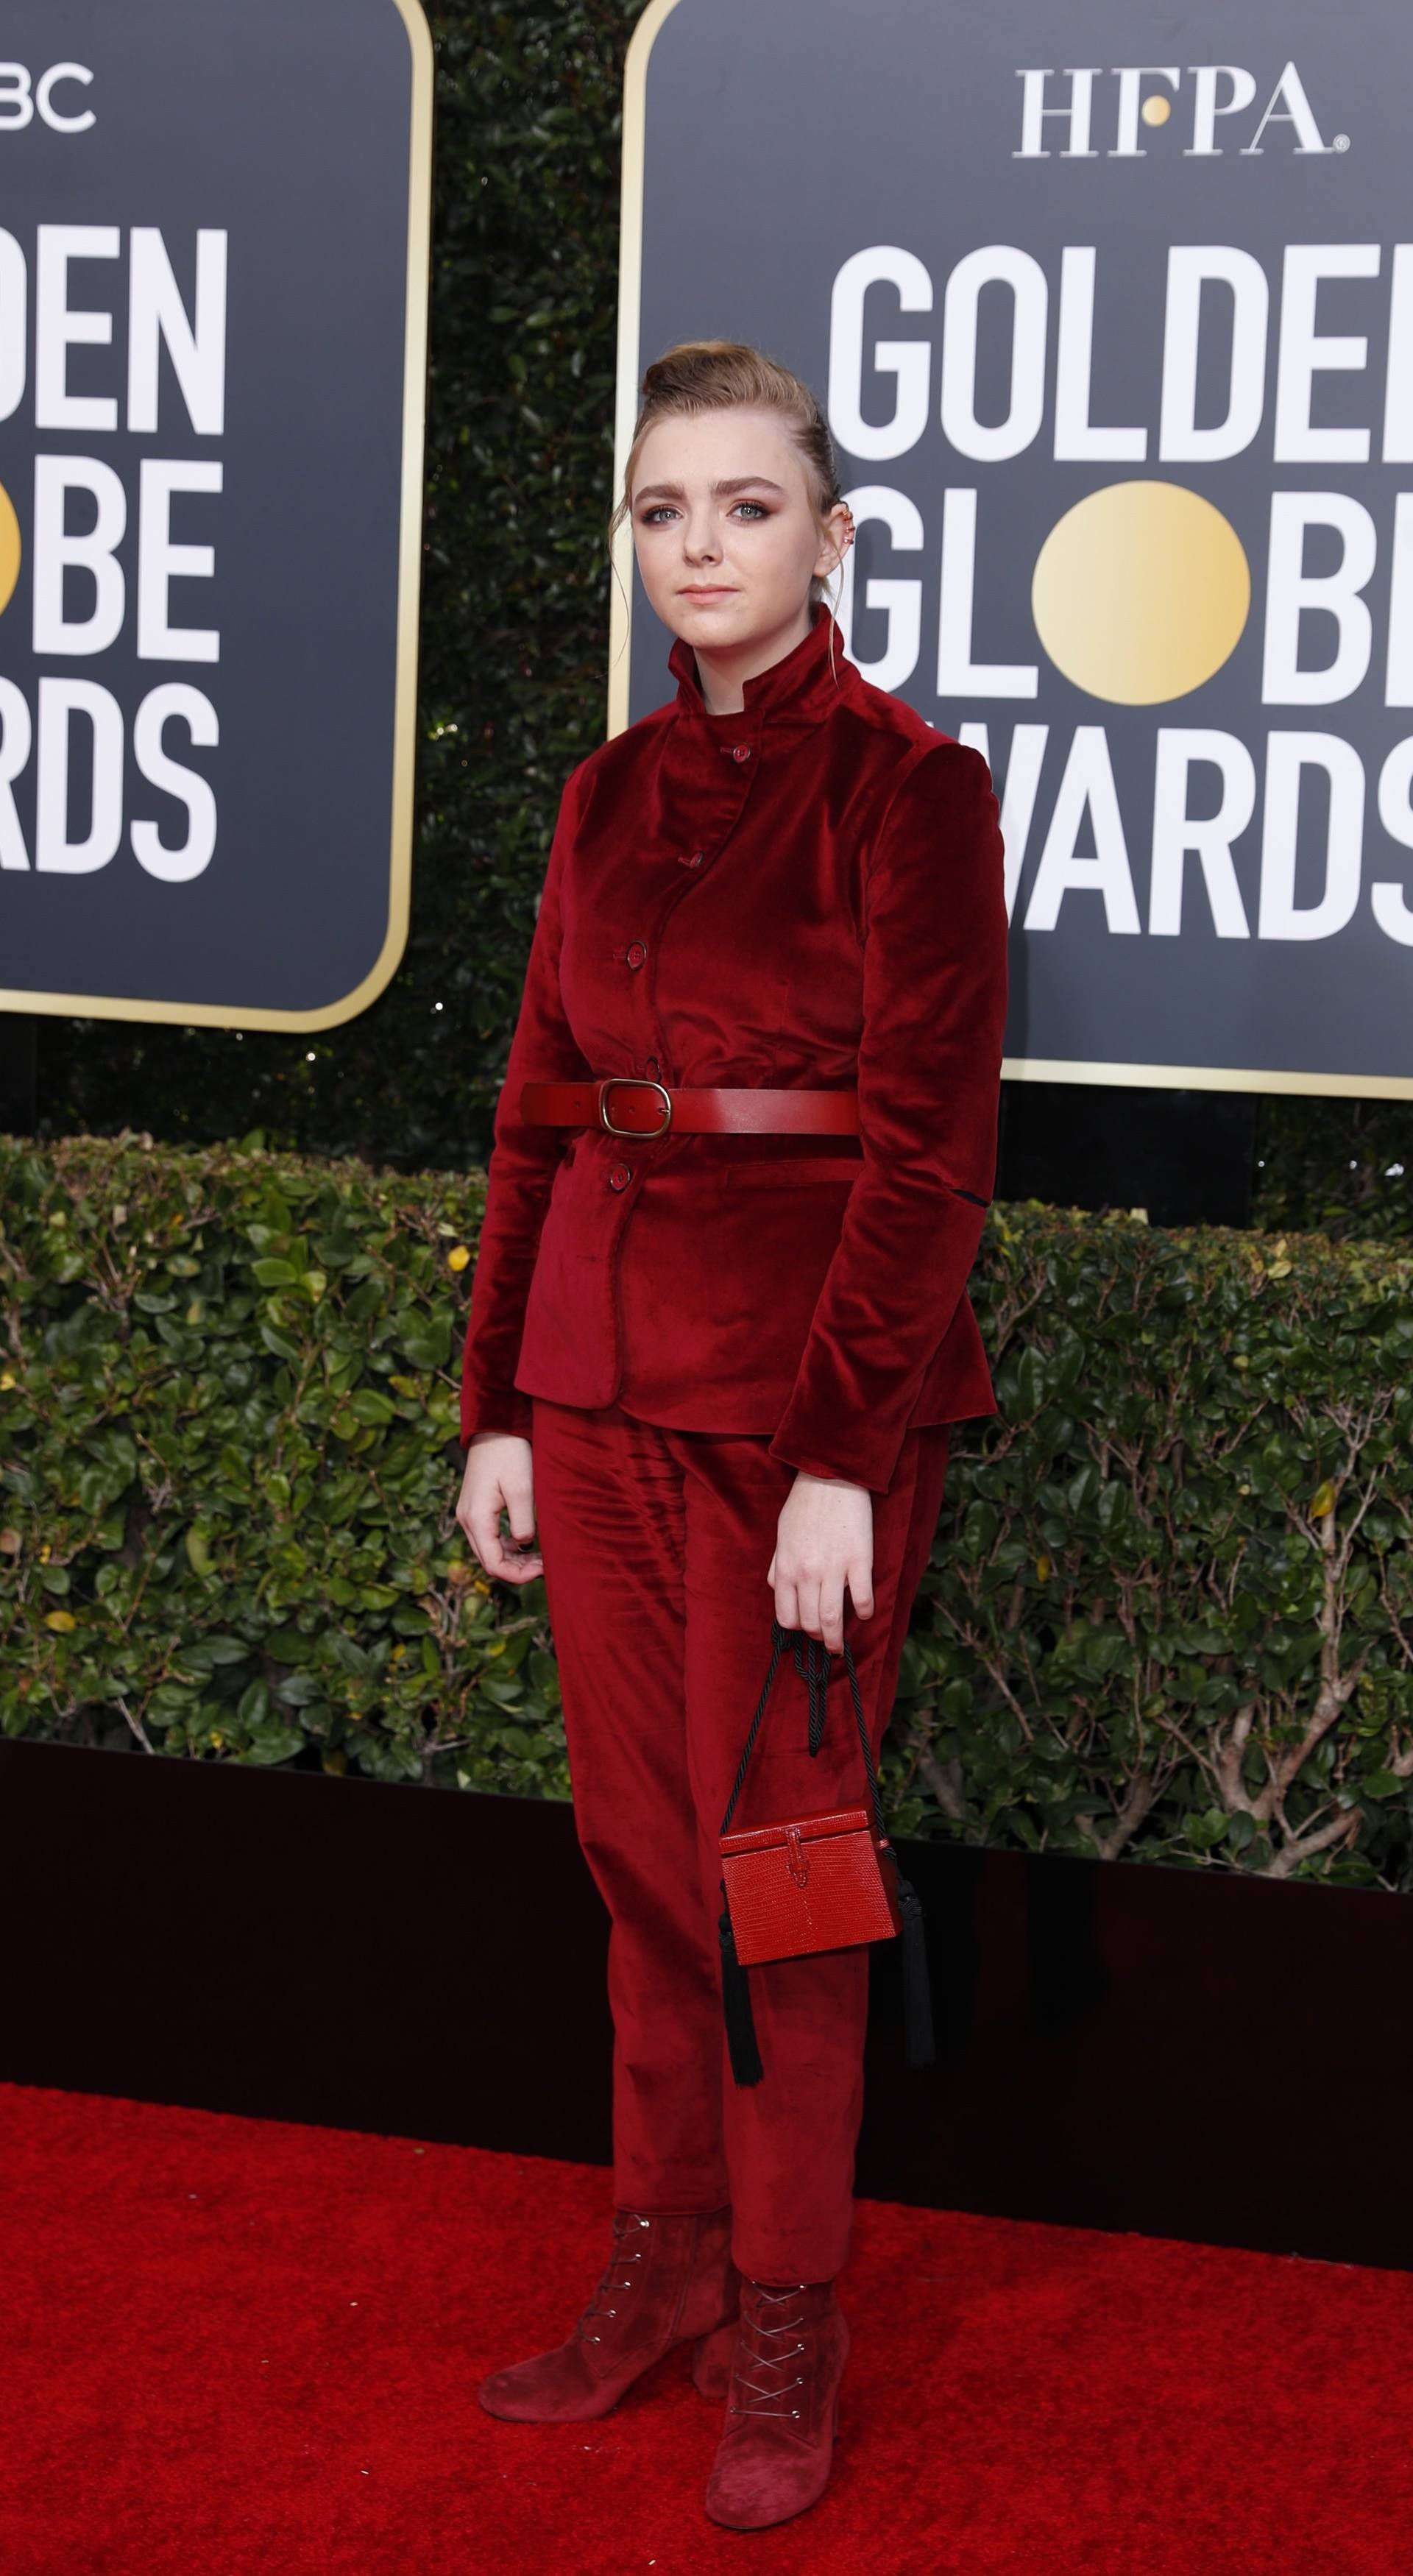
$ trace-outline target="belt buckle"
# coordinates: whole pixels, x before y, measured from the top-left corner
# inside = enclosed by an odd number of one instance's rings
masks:
[[[650,1140],[665,1133],[671,1125],[672,1105],[670,1094],[662,1083],[645,1077],[606,1077],[601,1080],[599,1096],[600,1122],[606,1131],[617,1136]],[[658,1093],[663,1104],[663,1122],[656,1130],[639,1130],[615,1125],[608,1112],[608,1096],[614,1086],[625,1083],[652,1089]]]

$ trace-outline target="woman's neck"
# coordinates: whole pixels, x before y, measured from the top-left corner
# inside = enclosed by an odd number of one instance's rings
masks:
[[[769,637],[754,639],[732,651],[714,652],[694,648],[698,681],[707,713],[725,715],[744,711],[744,684],[784,659],[811,632],[816,611],[808,602],[788,628],[775,630]]]

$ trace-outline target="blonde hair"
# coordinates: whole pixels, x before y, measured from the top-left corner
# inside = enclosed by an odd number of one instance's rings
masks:
[[[833,441],[824,413],[810,387],[797,374],[752,346],[722,339],[677,343],[648,365],[641,383],[639,409],[624,470],[623,490],[607,523],[610,546],[630,508],[634,474],[644,436],[660,419],[748,405],[776,411],[803,464],[815,512],[820,521],[843,499]],[[825,576],[814,575],[809,583],[811,608],[828,598]]]

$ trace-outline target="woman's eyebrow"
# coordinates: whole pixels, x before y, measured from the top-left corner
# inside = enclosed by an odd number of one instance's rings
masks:
[[[768,490],[784,497],[783,488],[769,478],[761,476],[743,476],[718,480],[710,486],[713,497],[738,492],[748,488]],[[679,484],[666,483],[642,488],[634,495],[635,501],[686,498],[684,488]]]

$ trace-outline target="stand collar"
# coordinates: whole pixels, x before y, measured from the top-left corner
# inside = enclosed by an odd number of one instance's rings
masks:
[[[744,709],[731,713],[717,713],[706,708],[698,676],[694,649],[681,637],[675,640],[668,657],[668,667],[678,683],[676,704],[679,715],[688,715],[729,732],[777,722],[807,726],[824,720],[859,685],[856,667],[846,658],[838,625],[825,601],[818,601],[809,633],[778,661],[743,682]]]

